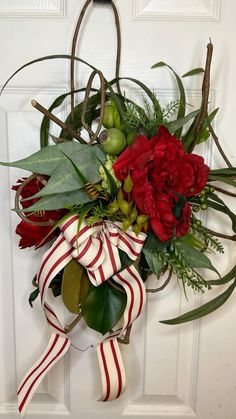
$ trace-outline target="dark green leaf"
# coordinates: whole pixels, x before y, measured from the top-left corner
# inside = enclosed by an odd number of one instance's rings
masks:
[[[184,196],[176,193],[177,197],[178,195],[178,200],[175,204],[173,208],[173,213],[175,217],[176,217],[179,222],[182,220],[183,209],[186,203],[186,200]]]
[[[198,308],[191,311],[180,316],[179,317],[168,320],[160,321],[160,323],[162,323],[172,325],[178,324],[195,320],[203,317],[211,313],[217,309],[225,303],[231,295],[236,285],[236,281],[234,281],[234,283],[230,285],[228,289],[218,296],[209,302],[205,304],[204,304]]]
[[[162,261],[160,261],[158,257],[158,253],[154,253],[154,252],[144,247],[142,251],[145,256],[146,261],[149,267],[150,271],[156,275],[159,280],[161,273],[163,269],[163,265]]]
[[[121,317],[125,309],[127,299],[126,294],[122,293],[110,286],[107,281],[97,287],[92,286],[87,296],[83,302],[81,306],[82,312],[84,319],[89,327],[103,334],[103,335],[112,330],[112,329]]]
[[[225,214],[231,219],[232,223],[232,228],[235,233],[236,233],[236,214],[231,211],[222,199],[219,198],[216,194],[212,193],[207,200],[207,202],[208,206],[216,210]]]
[[[161,242],[154,234],[153,232],[149,232],[149,233],[145,242],[144,245],[143,249],[147,249],[153,252],[158,252],[164,250],[170,243],[170,241]]]
[[[199,114],[200,110],[200,109],[197,110],[192,112],[183,118],[178,119],[174,121],[166,122],[164,123],[165,127],[169,130],[170,133],[174,133],[175,132],[186,124],[192,119],[196,117]]]
[[[202,73],[204,73],[204,69],[202,68],[196,68],[192,70],[191,70],[183,75],[182,74],[182,78],[191,76],[196,75]]]
[[[210,280],[206,282],[210,285],[223,285],[229,282],[235,278],[236,276],[236,265],[235,265],[230,272],[228,272],[225,276],[218,280]]]
[[[183,119],[185,115],[186,103],[186,99],[185,90],[182,82],[181,79],[178,74],[174,71],[172,67],[167,64],[163,62],[160,62],[152,66],[152,68],[156,68],[165,66],[166,67],[170,69],[174,75],[176,79],[179,91],[179,107],[177,115],[177,120]],[[181,136],[182,131],[182,127],[181,127],[174,131],[177,138],[180,138]]]
[[[217,270],[215,269],[210,260],[206,255],[199,250],[187,244],[185,240],[181,238],[175,240],[175,246],[179,249],[181,253],[187,261],[190,266],[194,268],[200,268],[209,269],[215,272],[220,276]]]
[[[30,295],[28,301],[31,307],[33,308],[33,304],[32,304],[37,298],[39,294],[39,288],[36,288]]]

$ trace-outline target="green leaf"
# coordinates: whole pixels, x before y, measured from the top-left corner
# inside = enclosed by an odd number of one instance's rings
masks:
[[[191,76],[196,75],[202,73],[204,73],[204,69],[202,68],[196,68],[194,69],[193,69],[188,72],[186,72],[183,76],[182,74],[182,78]]]
[[[91,202],[93,203],[89,203],[85,205],[84,205],[80,211],[79,217],[78,228],[78,233],[80,230],[80,228],[84,220],[88,213],[96,204],[95,202]]]
[[[162,271],[163,269],[163,263],[159,260],[158,255],[158,253],[155,253],[144,247],[142,251],[145,256],[146,261],[150,269],[150,271],[154,273],[157,277],[159,280]]]
[[[176,79],[179,91],[179,107],[177,115],[177,120],[184,118],[185,114],[186,104],[186,99],[185,90],[181,79],[177,73],[175,72],[171,66],[163,62],[160,62],[152,66],[152,68],[166,67],[170,69],[174,75]],[[182,126],[175,131],[175,134],[178,139],[179,138],[181,137],[182,130]]]
[[[47,210],[52,210],[66,208],[70,208],[74,206],[78,206],[86,203],[91,201],[89,197],[86,192],[82,189],[78,189],[78,190],[66,193],[62,193],[49,195],[43,197],[37,202],[31,206],[27,208],[25,208],[23,212],[27,212]]]
[[[42,174],[51,176],[51,175],[58,165],[64,161],[65,161],[65,158],[61,152],[61,150],[65,152],[70,155],[78,151],[85,151],[90,146],[74,143],[66,143],[59,145],[54,145],[48,146],[26,158],[13,162],[0,162],[0,164],[4,166],[15,167],[26,170],[30,171],[34,173]]]
[[[73,167],[81,183],[84,185],[89,182],[88,181],[87,179],[76,164],[74,162],[71,158],[64,153],[63,153],[65,157],[69,160]]]
[[[223,285],[229,282],[235,278],[236,278],[236,265],[235,265],[230,272],[228,272],[225,276],[218,280],[210,280],[206,282],[210,285]]]
[[[211,175],[210,173],[208,180],[210,182],[216,181],[225,183],[226,184],[230,185],[234,187],[236,187],[236,180],[233,179],[226,175],[226,176]]]
[[[130,259],[126,252],[125,252],[120,249],[118,249],[120,259],[121,263],[121,269],[118,271],[120,272],[126,268],[132,265],[135,262],[131,259]]]
[[[131,81],[141,87],[153,103],[154,109],[156,109],[160,116],[161,115],[162,117],[162,110],[158,100],[157,99],[155,95],[145,84],[138,80],[134,78],[126,77],[121,77],[114,80],[127,80]]]
[[[236,234],[236,214],[231,211],[222,199],[221,199],[214,193],[212,193],[209,197],[206,202],[207,202],[208,206],[216,210],[225,214],[231,219],[232,223],[232,229]]]
[[[233,292],[236,285],[236,281],[234,281],[234,283],[230,285],[228,289],[218,296],[209,302],[193,310],[173,319],[160,321],[160,323],[162,323],[172,325],[183,323],[195,320],[203,317],[211,313],[217,309],[221,306],[226,302]]]
[[[31,307],[33,308],[33,304],[32,304],[37,298],[39,294],[39,288],[36,288],[30,295],[28,301]]]
[[[67,265],[64,269],[63,275],[61,292],[62,296],[63,302],[69,311],[73,313],[79,313],[80,309],[81,297],[81,287],[87,287],[90,282],[89,280],[85,278],[86,274],[84,270],[84,267],[79,264],[75,259],[72,259]],[[90,284],[87,291],[88,292]]]
[[[175,204],[173,208],[173,213],[176,218],[179,222],[182,220],[183,209],[186,203],[186,200],[184,196],[180,194],[176,193],[177,197],[178,195],[178,200]]]
[[[210,174],[214,176],[214,175],[218,175],[222,176],[220,175],[231,176],[236,176],[236,167],[231,167],[233,168],[226,168],[211,170]]]
[[[205,119],[202,125],[199,135],[199,139],[198,143],[204,142],[205,141],[209,138],[210,134],[208,129],[207,129],[215,117],[219,109],[220,108],[217,108],[209,114]],[[194,125],[195,127],[194,121],[191,125],[191,126],[187,132],[182,139],[182,141],[184,145],[186,151],[188,151],[192,143],[194,136]]]
[[[54,55],[44,56],[31,61],[18,68],[7,80],[4,84],[0,92],[0,96],[1,95],[7,85],[13,77],[21,71],[29,66],[33,65],[33,64],[49,60],[58,59],[66,59],[71,60],[71,55],[60,54],[56,54]],[[75,61],[78,61],[88,66],[92,69],[96,69],[95,67],[91,65],[87,62],[82,59],[78,58],[79,57],[74,57]]]
[[[154,234],[153,232],[149,232],[149,233],[147,236],[143,249],[147,249],[153,252],[158,252],[163,250],[167,248],[167,247],[170,243],[170,241],[161,242]]]
[[[97,287],[92,286],[87,296],[83,302],[81,306],[82,312],[84,319],[89,327],[103,334],[103,335],[110,331],[115,325],[122,316],[126,306],[127,299],[126,294],[122,293],[110,286],[107,281]]]
[[[46,195],[56,194],[60,194],[78,190],[78,189],[83,188],[84,184],[78,177],[70,161],[62,153],[63,159],[53,172],[45,187],[40,190],[33,198],[39,198]],[[100,180],[99,175],[99,164],[97,158],[98,156],[101,160],[105,160],[105,155],[99,146],[86,146],[81,148],[82,145],[76,144],[78,148],[74,152],[71,156],[74,163],[80,170],[83,174],[85,179],[88,177],[90,183],[96,183]],[[70,148],[71,143],[65,143],[54,146],[49,146],[48,149],[51,147],[57,147],[68,156],[66,147]],[[46,147],[40,151],[43,152],[48,148]],[[38,173],[36,169],[32,171]]]
[[[183,118],[177,119],[178,120],[163,123],[170,133],[174,133],[175,132],[186,124],[192,119],[194,118],[199,114],[200,110],[200,109],[197,110],[192,112]]]
[[[190,266],[194,268],[200,268],[209,269],[215,272],[220,276],[220,275],[216,269],[215,269],[210,260],[206,255],[197,249],[187,244],[185,240],[181,238],[175,240],[175,247],[179,248],[179,249],[181,253],[187,261]]]
[[[113,197],[117,196],[117,192],[118,192],[117,186],[114,178],[108,170],[107,168],[100,159],[98,159],[103,168],[107,178],[109,185],[111,193],[111,197]]]

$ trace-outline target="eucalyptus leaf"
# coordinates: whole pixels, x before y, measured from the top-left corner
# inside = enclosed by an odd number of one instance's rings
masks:
[[[81,305],[82,314],[88,326],[93,329],[103,334],[103,335],[112,330],[112,329],[121,317],[123,314],[126,306],[127,298],[125,294],[114,289],[107,281],[97,287],[92,286],[87,296],[84,300]]]
[[[91,201],[89,197],[86,192],[82,189],[78,189],[78,190],[66,193],[63,193],[48,195],[42,198],[30,207],[24,209],[24,212],[40,211],[45,210],[45,211],[49,210],[53,210],[65,208],[69,209],[74,206],[78,206],[87,203]]]
[[[76,142],[69,142],[71,143],[66,143],[48,146],[42,149],[28,157],[14,162],[0,162],[1,165],[12,167],[16,167],[22,169],[30,171],[34,173],[52,176],[53,171],[57,168],[57,166],[67,160],[65,158],[61,151],[69,155],[73,155],[75,153],[80,153],[85,152],[89,149],[89,145],[74,143]]]
[[[166,242],[161,241],[155,236],[153,232],[149,232],[149,234],[148,234],[144,244],[143,249],[147,249],[155,253],[156,252],[161,251],[167,248],[167,247],[170,243],[170,241],[164,241]]]
[[[191,321],[201,318],[211,313],[216,310],[226,302],[233,292],[235,288],[236,284],[236,280],[235,282],[228,287],[224,292],[209,302],[193,310],[173,319],[160,321],[160,323],[171,325],[174,325]]]

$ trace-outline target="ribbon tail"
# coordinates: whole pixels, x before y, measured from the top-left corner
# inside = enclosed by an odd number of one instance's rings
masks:
[[[65,355],[68,350],[70,346],[70,340],[66,337],[60,335],[56,333],[52,333],[49,343],[46,349],[43,354],[40,358],[28,372],[23,379],[19,387],[18,394],[18,408],[20,413],[22,417],[24,417],[28,406],[37,388],[45,376],[54,365]]]
[[[108,339],[98,345],[97,352],[99,363],[101,375],[102,387],[102,392],[101,401],[111,401],[116,399],[125,391],[126,385],[126,378],[125,371],[121,354],[117,338]]]

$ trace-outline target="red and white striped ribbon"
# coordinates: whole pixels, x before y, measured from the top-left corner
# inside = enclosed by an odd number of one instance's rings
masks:
[[[117,339],[141,313],[145,302],[145,289],[141,278],[133,265],[117,274],[121,267],[118,249],[125,251],[133,261],[140,253],[146,237],[143,232],[137,237],[131,229],[123,233],[120,225],[107,221],[97,223],[90,228],[84,221],[78,233],[78,215],[69,218],[61,227],[61,233],[50,249],[44,255],[37,277],[43,309],[49,326],[53,331],[48,345],[42,356],[28,372],[22,381],[18,391],[18,403],[20,414],[24,416],[28,405],[42,379],[61,357],[63,357],[70,347],[70,341],[56,314],[47,302],[47,295],[50,284],[54,277],[74,258],[87,269],[88,275],[93,285],[98,286],[111,277],[126,290],[127,302],[122,321],[113,331],[106,336],[104,340],[98,347],[98,356],[101,373],[102,385],[102,395],[101,400],[105,401],[117,399],[124,390],[126,383],[124,367]]]

